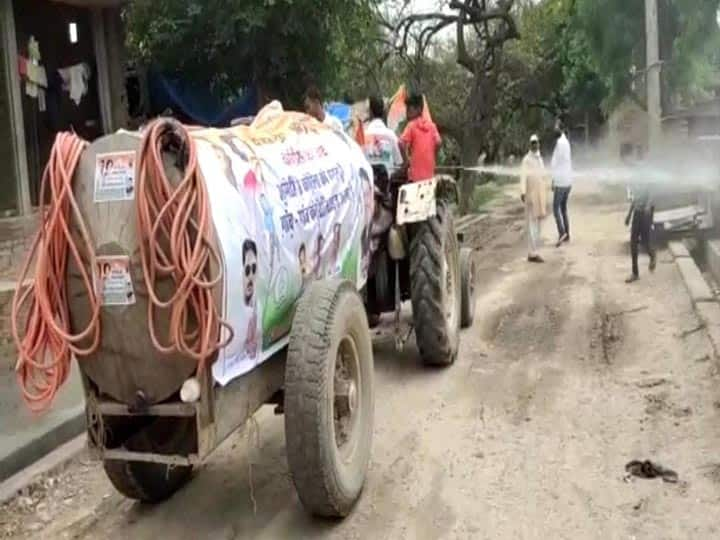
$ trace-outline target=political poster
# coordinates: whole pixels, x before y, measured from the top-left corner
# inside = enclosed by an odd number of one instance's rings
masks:
[[[103,153],[96,156],[94,191],[94,202],[103,202],[124,201],[133,200],[135,195],[135,164],[136,156],[135,152],[115,152],[111,153]]]
[[[350,280],[360,289],[367,278],[369,227],[374,205],[372,171],[361,150],[347,135],[334,131],[304,114],[283,111],[276,102],[262,111],[251,125],[220,129],[192,130],[197,145],[199,165],[208,189],[212,215],[222,254],[224,274],[223,315],[234,331],[233,339],[221,352],[213,367],[214,378],[223,385],[248,372],[286,345],[296,304],[308,284],[314,280],[337,276]]]
[[[134,304],[136,300],[130,270],[130,262],[128,256],[97,256],[95,262],[94,272],[96,287],[96,293],[102,306],[125,306]]]

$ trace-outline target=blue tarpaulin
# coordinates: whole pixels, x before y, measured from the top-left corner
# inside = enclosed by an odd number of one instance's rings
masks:
[[[185,121],[204,126],[223,127],[230,126],[232,120],[241,117],[254,116],[257,112],[257,95],[254,88],[246,88],[234,102],[230,103],[211,94],[207,86],[203,87],[186,80],[166,76],[152,70],[148,73],[148,83],[151,107],[154,114],[159,114],[169,108],[177,116]]]
[[[352,119],[352,110],[351,106],[344,103],[337,102],[333,102],[325,105],[325,111],[330,114],[338,118],[346,129],[350,126]]]

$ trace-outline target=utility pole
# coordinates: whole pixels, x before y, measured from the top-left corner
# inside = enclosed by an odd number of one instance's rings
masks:
[[[661,90],[660,81],[661,65],[659,53],[658,18],[658,9],[657,0],[645,0],[646,38],[646,77],[648,121],[649,135],[648,148],[650,155],[658,151],[662,136],[662,129],[661,118],[662,114],[661,103]]]

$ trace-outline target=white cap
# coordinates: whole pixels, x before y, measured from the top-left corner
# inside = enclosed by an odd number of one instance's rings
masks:
[[[539,138],[536,134],[532,134],[534,135],[531,135],[530,140],[531,143],[535,142],[539,143]]]

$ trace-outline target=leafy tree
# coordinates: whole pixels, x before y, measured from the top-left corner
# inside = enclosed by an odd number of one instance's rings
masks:
[[[521,96],[526,105],[543,109],[556,116],[573,116],[598,108],[607,95],[607,85],[594,62],[585,33],[578,23],[574,0],[547,0],[539,3],[531,3],[523,7],[519,15],[522,39],[512,44],[509,52],[530,71],[524,74],[526,80],[521,86]]]
[[[417,58],[424,56],[437,34],[446,28],[455,27],[454,53],[456,62],[466,72],[468,79],[467,94],[463,102],[463,116],[461,140],[461,163],[466,166],[474,166],[487,140],[488,133],[492,126],[498,100],[498,82],[503,66],[505,45],[519,36],[513,12],[514,0],[451,0],[447,5],[448,10],[431,13],[413,13],[404,17],[396,27],[396,34],[399,39],[398,49],[408,55],[411,50]],[[474,186],[474,176],[468,172],[464,176],[462,186],[461,211],[465,210]],[[419,82],[424,86],[428,78],[424,73]]]
[[[718,0],[658,0],[660,48],[661,59],[663,63],[663,79],[666,97],[688,101],[702,96],[714,82],[720,40],[720,33],[717,23]],[[624,0],[607,0],[601,3],[593,0],[577,0],[578,21],[587,38],[591,54],[598,69],[604,76],[609,88],[608,105],[612,106],[626,96],[632,96],[644,103],[645,33],[645,18],[644,1],[628,2]]]
[[[380,16],[379,6],[383,3],[379,0],[363,2],[348,2],[349,6],[335,16],[333,39],[331,45],[331,57],[337,61],[333,68],[329,84],[336,95],[348,95],[354,100],[361,100],[372,94],[382,95],[389,79],[393,80],[393,51],[389,43],[389,29]]]
[[[370,3],[353,0],[133,0],[125,10],[129,48],[134,57],[143,64],[158,66],[166,73],[183,75],[223,96],[232,96],[244,85],[257,85],[263,95],[297,105],[304,88],[310,82],[332,89],[342,74],[337,69],[347,57],[355,40],[361,45],[371,29]]]
[[[426,23],[429,14],[410,15],[407,20],[414,20],[414,33],[402,34],[401,39],[412,43],[411,54],[406,54],[408,67],[405,73],[406,78],[417,81],[430,99],[434,118],[445,135],[454,138],[464,149],[464,165],[474,165],[482,152],[490,162],[512,154],[518,156],[526,152],[528,133],[549,131],[556,116],[584,119],[587,113],[594,117],[599,116],[600,105],[607,94],[607,89],[593,62],[584,33],[575,20],[574,0],[547,0],[540,2],[518,0],[515,5],[488,3],[484,4],[491,14],[497,14],[498,6],[508,7],[508,14],[517,24],[519,39],[506,40],[501,48],[491,42],[491,48],[487,49],[484,34],[477,35],[469,23],[464,45],[469,55],[480,57],[494,47],[500,61],[478,77],[485,82],[484,91],[471,96],[471,90],[478,79],[475,73],[457,62],[457,44],[443,39],[429,46],[424,40],[438,24],[444,24],[449,14]],[[481,129],[472,130],[468,123],[471,99],[480,99],[483,108]],[[496,31],[504,27],[497,21]]]

